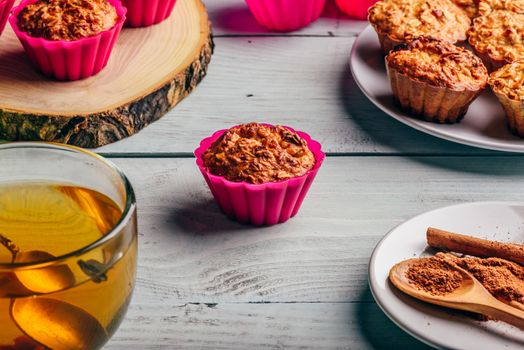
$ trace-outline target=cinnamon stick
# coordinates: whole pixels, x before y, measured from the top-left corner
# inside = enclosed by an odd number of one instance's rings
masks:
[[[524,266],[524,245],[497,242],[450,232],[430,227],[427,231],[427,243],[431,247],[484,258],[491,257],[496,257],[512,261]]]

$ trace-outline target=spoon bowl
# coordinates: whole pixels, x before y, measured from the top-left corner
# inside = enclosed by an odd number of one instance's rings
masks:
[[[452,267],[462,275],[462,280],[460,286],[451,292],[443,295],[436,295],[418,288],[411,282],[406,273],[410,267],[420,261],[419,259],[410,259],[401,262],[392,267],[389,274],[389,278],[394,286],[406,294],[425,302],[445,307],[477,313],[487,316],[490,318],[506,322],[524,330],[524,311],[519,310],[500,301],[491,295],[477,279],[467,271],[457,266]]]
[[[11,314],[12,318],[17,325],[27,336],[48,348],[56,350],[68,350],[72,349],[85,350],[101,348],[108,338],[108,334],[98,320],[82,309],[66,302],[48,298],[25,298],[14,300],[11,305]]]
[[[14,273],[22,285],[29,290],[35,293],[48,293],[60,291],[75,285],[75,277],[70,268],[66,265],[59,265],[37,270],[33,269],[27,270],[21,270]],[[43,251],[34,251],[20,252],[16,255],[15,262],[30,262],[50,260],[55,257],[51,254]]]

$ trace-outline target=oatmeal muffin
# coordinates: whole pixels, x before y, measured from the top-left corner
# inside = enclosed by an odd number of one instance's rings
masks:
[[[228,130],[204,152],[203,157],[204,166],[214,175],[225,177],[229,181],[257,184],[272,182],[276,182],[303,175],[315,166],[315,157],[308,147],[307,142],[294,132],[281,126],[272,126],[255,123],[249,123]]]
[[[395,99],[399,102],[402,108],[411,112],[425,120],[438,123],[454,123],[460,121],[467,111],[470,104],[482,91],[487,84],[488,74],[486,69],[481,60],[468,50],[444,41],[426,37],[421,37],[407,44],[398,46],[386,56],[386,67]]]
[[[40,0],[25,7],[18,15],[18,25],[19,29],[31,36],[55,41],[57,40],[72,41],[87,37],[94,36],[113,27],[119,19],[116,9],[106,0]]]
[[[126,18],[126,8],[121,5],[121,0],[21,0],[18,5],[13,8],[12,13],[8,20],[15,34],[21,43],[28,57],[36,68],[45,75],[60,81],[70,81],[84,79],[97,74],[106,66]]]
[[[478,7],[479,15],[482,16],[487,16],[492,12],[496,10],[506,10],[511,11],[517,13],[524,13],[524,0],[480,0]]]
[[[459,8],[450,0],[383,0],[378,2],[369,9],[369,14],[368,19],[376,31],[380,40],[383,51],[386,54],[398,44],[404,43],[421,36],[429,36],[454,43],[466,40],[471,21],[465,12]]]
[[[465,11],[467,15],[471,18],[475,18],[478,14],[478,0],[452,0],[454,3],[464,11]]]
[[[485,16],[478,17],[473,21],[473,25],[469,32],[469,42],[476,52],[478,56],[482,58],[487,67],[492,70],[496,70],[504,65],[524,57],[524,14],[517,13],[505,10],[496,10]]]
[[[506,114],[509,128],[513,133],[524,138],[524,59],[504,66],[490,75],[489,82],[490,86],[502,105]]]

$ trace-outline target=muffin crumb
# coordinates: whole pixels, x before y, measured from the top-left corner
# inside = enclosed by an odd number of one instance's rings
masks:
[[[18,14],[18,26],[20,30],[25,32],[32,37],[37,37],[55,41],[57,40],[74,41],[82,38],[94,36],[113,27],[119,19],[116,9],[106,0],[40,0],[26,7]]]
[[[236,182],[246,182],[254,184],[283,181],[290,178],[302,176],[312,169],[315,164],[315,157],[308,147],[307,142],[296,133],[282,126],[272,126],[255,123],[249,123],[229,129],[202,155],[204,165],[211,174],[224,177],[228,180]]]

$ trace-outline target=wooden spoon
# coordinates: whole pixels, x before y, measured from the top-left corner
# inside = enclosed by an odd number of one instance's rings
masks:
[[[457,271],[461,273],[463,278],[461,285],[452,292],[444,295],[434,295],[415,287],[406,276],[406,272],[411,266],[419,261],[419,259],[409,259],[397,264],[390,270],[389,277],[390,281],[401,291],[415,298],[429,303],[454,309],[463,310],[481,314],[491,318],[503,321],[524,330],[524,312],[508,305],[500,301],[491,295],[475,277],[465,270],[459,267],[454,267]]]

